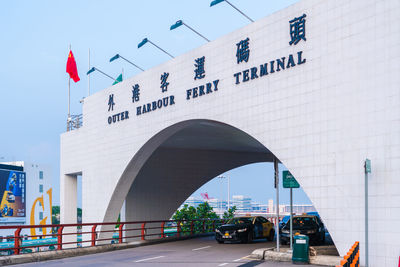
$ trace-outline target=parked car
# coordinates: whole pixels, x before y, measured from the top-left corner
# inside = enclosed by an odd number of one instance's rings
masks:
[[[325,231],[325,238],[327,243],[332,244],[333,244],[333,242],[329,232],[325,226],[324,225]],[[308,212],[307,215],[313,215],[317,216],[322,222],[322,220],[318,212]]]
[[[227,223],[220,226],[216,228],[215,237],[218,243],[224,243],[224,241],[240,241],[244,243],[248,243],[255,239],[261,239],[266,238],[271,242],[274,238],[275,232],[274,228],[274,224],[269,221],[265,218],[261,216],[248,216],[244,217],[238,217],[230,219]]]
[[[284,225],[289,221],[290,217],[290,215],[287,215],[286,217],[285,215],[279,223],[279,230],[281,231]]]
[[[324,225],[318,216],[312,215],[297,215],[293,217],[293,234],[299,233],[308,236],[310,240],[310,244],[321,244],[325,243],[325,229]],[[286,244],[290,242],[290,219],[283,227],[280,233],[280,239],[282,244]]]

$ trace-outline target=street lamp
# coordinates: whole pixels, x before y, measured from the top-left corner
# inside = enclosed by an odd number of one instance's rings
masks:
[[[158,46],[152,42],[147,38],[145,38],[138,44],[138,48],[139,48],[146,44],[147,42],[150,43],[157,48],[163,52],[168,55],[172,58],[174,58],[174,56],[173,56],[167,52],[163,49]]]
[[[228,208],[227,206],[229,212],[230,207],[230,177],[228,176],[219,175],[221,176],[216,177],[222,179],[227,178],[228,182]]]
[[[92,67],[87,73],[87,75],[91,74],[92,72],[97,71],[108,77],[114,81],[118,81],[112,77],[111,76],[107,74],[95,67]]]
[[[111,58],[110,61],[111,62],[119,58],[120,58],[128,62],[129,63],[142,71],[144,71],[144,69],[143,69],[130,61],[123,57],[118,54],[117,54]]]
[[[230,1],[224,0],[215,0],[210,3],[210,7],[211,7],[218,4],[222,2],[226,2],[227,3],[232,7],[235,9],[249,20],[252,22],[254,22],[254,20],[253,20],[241,11],[236,7],[229,2]]]
[[[210,42],[210,40],[205,37],[186,24],[181,20],[179,20],[169,28],[171,29],[169,30],[173,30],[183,25],[185,26],[192,31],[204,39],[208,42]]]

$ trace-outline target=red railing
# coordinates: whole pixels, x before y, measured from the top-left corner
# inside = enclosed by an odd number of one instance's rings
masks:
[[[0,226],[0,230],[10,229],[14,230],[14,237],[0,237],[1,241],[6,238],[14,241],[12,247],[0,247],[0,252],[6,251],[10,254],[20,254],[23,249],[35,249],[38,251],[42,248],[47,249],[51,246],[55,249],[60,250],[73,247],[82,246],[93,246],[112,243],[122,243],[133,240],[159,239],[171,236],[181,237],[182,236],[188,236],[201,233],[213,232],[218,225],[222,224],[225,220],[194,220],[186,221],[164,220],[162,221],[146,221],[124,222],[91,223],[73,224],[37,225]],[[21,231],[31,231],[31,229],[48,229],[51,228],[50,233],[29,235],[21,235]],[[35,244],[30,244],[33,239],[44,242]],[[81,240],[77,239],[81,236]],[[48,242],[45,240],[53,240]]]
[[[15,235],[6,237],[0,237],[0,254],[18,254],[51,249],[58,250],[75,247],[84,247],[115,243],[122,243],[136,240],[157,239],[173,236],[180,237],[193,235],[201,233],[214,232],[216,227],[225,221],[217,218],[216,220],[184,220],[180,221],[172,220],[148,221],[120,222],[93,223],[71,224],[43,225],[28,225],[6,226],[0,226],[0,230],[13,230]],[[34,232],[39,229],[45,229],[41,235]],[[269,218],[272,223],[276,224],[276,218]],[[3,238],[9,241],[7,246],[4,245]],[[22,234],[27,231],[34,234]],[[51,229],[48,234],[47,229]]]

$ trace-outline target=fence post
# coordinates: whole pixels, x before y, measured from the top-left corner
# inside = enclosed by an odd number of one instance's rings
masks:
[[[21,242],[20,233],[22,229],[21,228],[17,228],[14,234],[14,254],[16,255],[20,254]]]
[[[57,234],[57,239],[58,239],[57,241],[58,245],[57,243],[57,248],[58,250],[62,250],[62,233],[64,226],[60,226],[58,229]]]
[[[142,223],[141,230],[141,240],[145,240],[145,227],[146,223],[144,223],[146,222]]]
[[[212,231],[215,232],[215,220],[213,220],[212,227]]]
[[[97,225],[95,223],[92,227],[91,240],[91,246],[95,246],[96,240],[96,234],[97,236],[96,229]]]
[[[203,227],[203,233],[205,233],[205,222],[207,221],[203,220],[203,224],[202,229]]]
[[[123,229],[124,223],[120,223],[119,228],[119,243],[122,243],[123,241]]]
[[[194,233],[194,222],[192,219],[190,226],[190,235],[193,235]]]
[[[182,223],[179,221],[177,221],[177,237],[180,237],[181,228],[180,224]]]
[[[165,224],[165,222],[162,222],[161,225],[161,238],[165,238],[164,230]]]

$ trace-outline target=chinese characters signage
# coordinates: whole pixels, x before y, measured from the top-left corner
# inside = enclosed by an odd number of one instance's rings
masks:
[[[270,59],[252,66],[248,66],[250,56],[257,52],[250,53],[252,45],[251,39],[246,36],[238,40],[233,44],[235,48],[235,63],[245,68],[238,72],[232,74],[232,83],[238,85],[276,73],[304,64],[306,61],[303,51],[300,50],[277,57],[272,55]],[[206,76],[206,56],[202,55],[194,58],[192,62],[193,72],[193,84],[189,86],[189,89],[185,89],[184,94],[180,98],[189,101],[194,101],[203,96],[214,95],[224,85],[220,83],[220,79],[214,79],[207,81],[202,81]],[[145,103],[140,103],[141,93],[141,86],[137,83],[131,86],[130,101],[134,106],[134,113],[139,116],[175,105],[177,99],[173,93],[167,96],[161,96]],[[295,46],[301,42],[306,42],[306,13],[300,16],[290,19],[287,35],[289,40],[289,46]],[[169,92],[173,92],[178,89],[174,87],[176,79],[170,80],[170,72],[164,70],[159,77],[159,86],[162,94]],[[125,110],[108,116],[108,124],[112,124],[129,119],[129,111]],[[116,97],[112,93],[108,95],[108,112],[112,113],[118,105]],[[213,58],[207,57],[207,64],[214,64]],[[223,78],[222,83],[230,82]],[[144,93],[152,88],[145,88]]]

